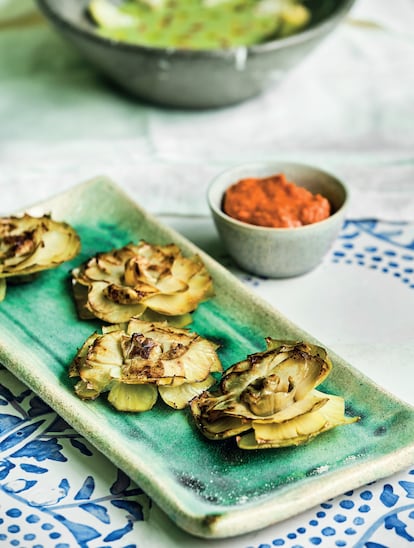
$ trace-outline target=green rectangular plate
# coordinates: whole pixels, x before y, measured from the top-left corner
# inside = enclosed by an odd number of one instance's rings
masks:
[[[151,411],[141,414],[126,414],[115,411],[103,397],[94,402],[83,402],[74,395],[72,381],[67,374],[69,364],[87,336],[100,327],[99,322],[78,320],[70,291],[69,270],[96,253],[142,239],[159,244],[176,242],[186,254],[199,253],[213,277],[216,293],[214,298],[202,304],[195,313],[192,328],[203,336],[221,342],[220,356],[225,368],[249,354],[264,349],[264,337],[305,340],[323,345],[246,289],[233,275],[177,233],[165,227],[134,203],[109,180],[100,178],[78,186],[30,209],[31,214],[51,213],[53,218],[67,221],[78,230],[83,245],[80,256],[56,269],[42,273],[33,283],[8,287],[6,299],[0,304],[0,361],[120,468],[141,486],[178,526],[197,536],[220,538],[246,533],[285,519],[332,497],[392,473],[414,462],[414,409],[375,385],[330,350],[335,368],[321,389],[344,396],[347,403],[347,414],[361,416],[360,422],[340,427],[318,437],[309,445],[292,448],[257,451],[241,451],[232,440],[220,442],[207,441],[195,428],[188,410],[175,411],[159,401]]]

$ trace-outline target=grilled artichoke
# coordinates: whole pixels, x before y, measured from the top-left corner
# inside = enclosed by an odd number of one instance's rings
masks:
[[[191,410],[196,423],[201,432],[209,439],[217,440],[236,436],[237,445],[243,449],[277,448],[306,443],[319,434],[336,426],[356,421],[359,418],[349,418],[344,416],[344,400],[337,396],[328,395],[314,389],[330,374],[332,364],[324,349],[315,345],[302,342],[280,341],[267,338],[267,349],[263,352],[250,355],[246,359],[230,367],[222,377],[218,391],[214,393],[206,391],[191,400]]]
[[[127,324],[114,325],[103,329],[102,334],[93,333],[85,342],[78,352],[69,369],[69,377],[81,377],[75,386],[75,393],[82,399],[96,399],[101,393],[109,391],[108,400],[117,409],[123,411],[143,411],[151,409],[157,400],[158,393],[169,406],[180,409],[186,406],[190,399],[212,386],[215,380],[211,373],[223,371],[216,352],[217,345],[185,329],[168,326],[166,322],[149,322],[133,317]]]
[[[5,279],[12,278],[14,282],[21,282],[30,281],[33,275],[43,270],[55,268],[62,263],[75,257],[80,252],[80,238],[74,229],[66,223],[54,221],[47,215],[40,217],[34,217],[28,214],[18,217],[6,217],[0,219],[0,299],[5,296],[6,288]]]
[[[99,253],[72,271],[73,290],[79,317],[83,319],[98,318],[109,323],[126,322],[133,316],[151,321],[155,321],[168,318],[170,325],[183,326],[191,322],[190,314],[200,303],[213,295],[212,280],[200,258],[196,256],[189,258],[184,257],[177,246],[173,244],[162,246],[153,245],[143,241],[136,245],[130,244],[106,253]]]

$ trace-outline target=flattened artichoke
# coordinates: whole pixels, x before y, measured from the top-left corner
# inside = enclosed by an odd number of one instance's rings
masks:
[[[75,393],[82,399],[94,399],[104,392],[109,392],[108,401],[119,410],[140,412],[151,409],[156,402],[158,394],[171,407],[181,409],[196,395],[212,386],[215,380],[211,372],[222,372],[222,366],[216,353],[217,345],[188,330],[168,326],[166,322],[148,322],[134,317],[126,324],[114,325],[104,329],[102,334],[93,333],[79,350],[70,366],[69,377],[81,377],[75,386]]]
[[[15,282],[30,281],[31,276],[43,270],[55,268],[62,263],[75,257],[80,252],[80,238],[74,229],[66,223],[54,221],[47,215],[40,217],[34,217],[28,214],[18,217],[10,217],[0,218],[0,281],[0,297],[5,295],[6,287],[4,279],[13,278]]]
[[[332,364],[324,349],[313,344],[301,342],[279,341],[268,338],[266,351],[250,355],[244,360],[232,366],[224,373],[218,390],[214,393],[206,391],[191,400],[190,404],[192,414],[199,429],[209,439],[217,440],[236,436],[237,445],[243,449],[254,449],[284,447],[306,443],[321,433],[342,424],[354,422],[359,418],[344,417],[344,401],[341,397],[325,394],[314,389],[330,374]]]
[[[110,323],[126,322],[133,316],[148,320],[156,321],[167,316],[171,325],[183,326],[191,322],[190,313],[203,301],[212,296],[213,292],[212,280],[199,256],[187,258],[182,255],[180,249],[174,244],[159,246],[142,241],[136,245],[130,244],[106,253],[99,253],[72,271],[73,290],[79,317],[83,319],[97,318]]]

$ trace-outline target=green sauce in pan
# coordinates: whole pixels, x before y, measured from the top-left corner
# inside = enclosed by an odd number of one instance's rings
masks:
[[[91,0],[89,7],[89,14],[97,25],[100,34],[113,40],[154,47],[166,47],[188,49],[214,49],[256,44],[274,38],[287,36],[299,31],[308,23],[310,16],[309,10],[297,0],[127,0],[119,3],[109,0]]]

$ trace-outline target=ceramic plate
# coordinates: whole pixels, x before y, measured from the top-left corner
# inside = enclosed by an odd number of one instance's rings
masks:
[[[50,212],[54,218],[69,221],[79,232],[83,244],[81,256],[53,271],[45,272],[31,284],[9,287],[6,299],[0,306],[0,361],[103,453],[140,485],[181,528],[197,536],[220,538],[252,531],[287,518],[343,492],[388,475],[411,464],[414,457],[414,413],[412,408],[379,388],[330,350],[335,368],[322,389],[345,396],[348,414],[361,416],[361,421],[323,434],[307,446],[277,450],[243,452],[231,441],[211,442],[202,437],[193,426],[187,411],[172,411],[160,402],[149,412],[142,414],[124,414],[114,411],[103,398],[93,402],[83,402],[73,394],[73,383],[67,376],[68,365],[79,347],[90,333],[99,328],[99,323],[78,321],[68,284],[69,270],[93,254],[142,239],[161,244],[174,241],[187,253],[199,252],[214,278],[216,296],[199,307],[194,315],[193,329],[221,343],[220,355],[225,367],[264,347],[264,337],[303,339],[323,344],[299,328],[251,292],[229,272],[178,234],[163,226],[134,203],[108,180],[98,179],[74,188],[31,209],[32,214]]]

